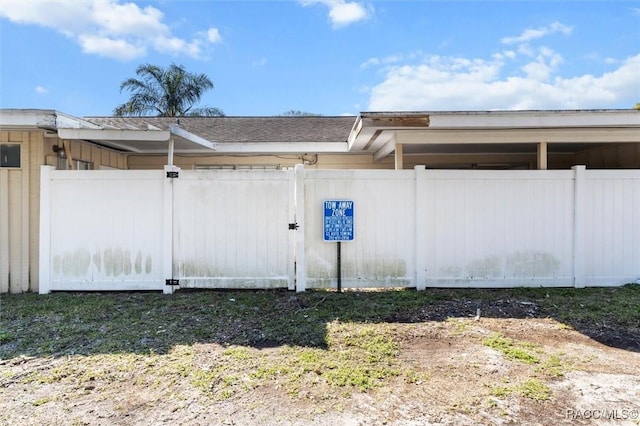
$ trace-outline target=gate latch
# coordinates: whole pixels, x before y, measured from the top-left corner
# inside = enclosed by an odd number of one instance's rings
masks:
[[[167,171],[166,173],[166,177],[169,178],[178,178],[179,176],[179,172],[177,171]]]
[[[165,281],[165,285],[170,286],[179,286],[179,280],[177,279],[166,279]]]
[[[291,230],[297,230],[299,227],[300,226],[296,223],[289,223],[288,225],[288,229]]]

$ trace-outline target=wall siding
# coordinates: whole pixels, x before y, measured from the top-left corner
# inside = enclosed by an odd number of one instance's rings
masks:
[[[39,290],[39,211],[38,207],[40,199],[40,167],[45,164],[56,166],[58,162],[52,147],[64,142],[55,137],[45,137],[45,131],[39,130],[20,130],[0,131],[0,142],[19,143],[21,147],[21,168],[0,168],[0,292],[22,292]],[[125,155],[111,151],[80,141],[70,141],[71,151],[73,158],[93,162],[96,167],[100,164],[103,154],[109,157],[113,154],[117,165],[123,168],[125,164]]]

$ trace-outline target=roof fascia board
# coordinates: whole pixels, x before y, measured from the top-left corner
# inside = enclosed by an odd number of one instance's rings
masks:
[[[138,141],[142,142],[147,141],[168,141],[170,137],[170,131],[142,130],[127,130],[105,129],[85,129],[87,128],[78,129],[60,128],[57,135],[62,139],[80,140],[129,141]]]
[[[633,127],[640,126],[640,111],[632,109],[618,110],[539,110],[517,111],[449,111],[427,112],[381,112],[361,113],[360,117],[363,121],[364,127],[390,128],[417,127],[415,120],[428,116],[428,128],[481,128],[485,127],[494,128],[503,128],[578,127]],[[401,125],[403,121],[410,124],[405,126]]]
[[[194,143],[204,147],[212,150],[216,150],[216,144],[183,129],[177,125],[171,124],[169,127],[170,133],[180,137]]]
[[[363,121],[362,116],[358,116],[349,134],[347,142],[349,150],[353,149],[354,143],[355,145],[356,140],[360,139],[360,134],[363,128]]]
[[[55,129],[56,125],[56,112],[52,110],[26,109],[2,109],[0,112],[0,126],[4,128],[42,128]]]
[[[524,112],[484,113],[486,114],[461,113],[435,114],[431,115],[431,128],[570,128],[617,127],[629,127],[640,126],[640,113],[634,110],[617,111],[554,111]]]
[[[447,129],[415,130],[404,130],[396,131],[396,139],[398,143],[407,144],[428,144],[432,143],[443,144],[507,143],[537,143],[541,142],[554,143],[636,143],[640,142],[640,133],[638,129],[628,128],[565,128],[561,129],[503,129],[479,130],[461,129],[457,130]]]

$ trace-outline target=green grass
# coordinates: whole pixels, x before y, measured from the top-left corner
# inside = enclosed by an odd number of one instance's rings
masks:
[[[552,394],[550,388],[546,384],[541,381],[537,379],[529,379],[520,385],[517,389],[520,394],[525,397],[531,399],[538,401],[543,401],[551,399]]]
[[[539,362],[539,358],[531,353],[531,349],[535,346],[525,342],[518,342],[499,333],[493,333],[491,336],[483,340],[484,345],[499,351],[507,358],[529,364],[536,364]]]
[[[575,289],[452,290],[355,292],[337,293],[322,291],[297,294],[285,291],[180,291],[171,296],[154,293],[71,293],[2,295],[0,301],[0,360],[36,357],[51,365],[15,379],[3,373],[0,379],[42,383],[78,383],[78,387],[129,380],[135,370],[146,374],[137,378],[152,387],[165,387],[182,379],[216,399],[229,399],[249,388],[271,385],[282,387],[291,397],[297,397],[305,387],[327,386],[337,392],[367,391],[399,379],[407,384],[424,384],[430,378],[399,358],[401,335],[398,324],[434,320],[443,321],[454,337],[467,333],[476,322],[450,317],[445,308],[452,300],[471,306],[466,318],[473,318],[478,302],[488,307],[494,302],[510,299],[533,302],[538,308],[536,315],[543,317],[552,316],[578,332],[584,323],[602,323],[632,332],[640,331],[640,285],[617,288]],[[568,368],[560,354],[545,355],[534,345],[494,333],[482,342],[515,362],[536,365],[535,377],[560,378]],[[539,400],[545,399],[544,383],[533,380],[516,387],[495,388],[491,394],[499,396],[515,393]],[[198,343],[219,345],[220,349],[215,355],[200,359],[195,348]],[[56,362],[71,358],[74,362]],[[34,404],[47,404],[43,399]]]
[[[140,353],[166,353],[177,345],[191,345],[197,342],[214,342],[226,345],[253,346],[280,346],[284,345],[327,348],[327,325],[334,321],[341,323],[387,323],[420,321],[430,307],[452,299],[475,301],[468,317],[475,315],[475,302],[486,306],[498,300],[511,299],[534,302],[538,307],[538,316],[555,318],[578,332],[584,323],[605,323],[611,328],[640,329],[640,318],[637,308],[640,303],[640,285],[630,285],[617,288],[476,290],[449,290],[361,292],[345,292],[341,294],[321,291],[296,294],[284,291],[206,291],[194,292],[180,291],[170,296],[154,293],[71,293],[3,295],[0,300],[1,315],[0,332],[0,358],[6,359],[21,355],[34,356],[131,352]],[[462,334],[467,326],[459,319],[448,319],[453,330]],[[445,313],[441,320],[448,320]]]
[[[552,393],[549,387],[543,382],[535,378],[531,378],[516,386],[496,386],[490,389],[490,394],[492,397],[504,399],[509,397],[515,394],[530,399],[537,401],[543,401],[551,399]]]

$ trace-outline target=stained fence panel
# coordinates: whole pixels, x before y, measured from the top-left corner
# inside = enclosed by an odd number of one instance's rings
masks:
[[[43,252],[46,256],[40,260],[48,270],[44,276],[49,278],[48,291],[63,290],[161,290],[165,284],[162,269],[162,207],[163,188],[162,171],[50,171],[49,191],[50,199],[47,225],[50,233],[50,244]]]
[[[324,200],[347,200],[353,202],[353,240],[341,242],[341,283],[344,288],[399,287],[483,287],[620,285],[640,280],[640,170],[587,170],[583,167],[560,171],[508,171],[409,170],[306,170],[302,165],[294,171],[180,171],[178,178],[167,178],[163,171],[56,171],[43,166],[41,185],[40,280],[42,293],[54,290],[167,290],[165,279],[179,280],[180,288],[282,288],[297,289],[337,287],[337,242],[324,241]]]
[[[179,179],[174,182],[174,277],[180,280],[180,288],[293,288],[293,234],[288,225],[293,222],[293,171],[254,171],[203,170],[199,171],[181,171]]]
[[[571,285],[573,274],[573,171],[433,171],[427,170],[423,175],[418,196],[425,201],[418,215],[422,231],[416,237],[423,240],[424,251],[419,254],[421,266],[425,269],[426,286],[500,287],[505,286]]]
[[[584,247],[585,263],[584,280],[587,285],[618,285],[632,282],[640,277],[640,180],[638,171],[620,170],[595,170],[588,172],[585,179],[584,224]]]
[[[341,283],[343,287],[415,287],[415,251],[414,240],[415,218],[415,180],[413,171],[329,170],[306,170],[304,180],[305,226],[304,233],[306,257],[306,287],[311,288],[331,288],[337,286],[337,243],[324,241],[323,234],[323,201],[328,200],[353,200],[354,230],[354,240],[341,243]]]

